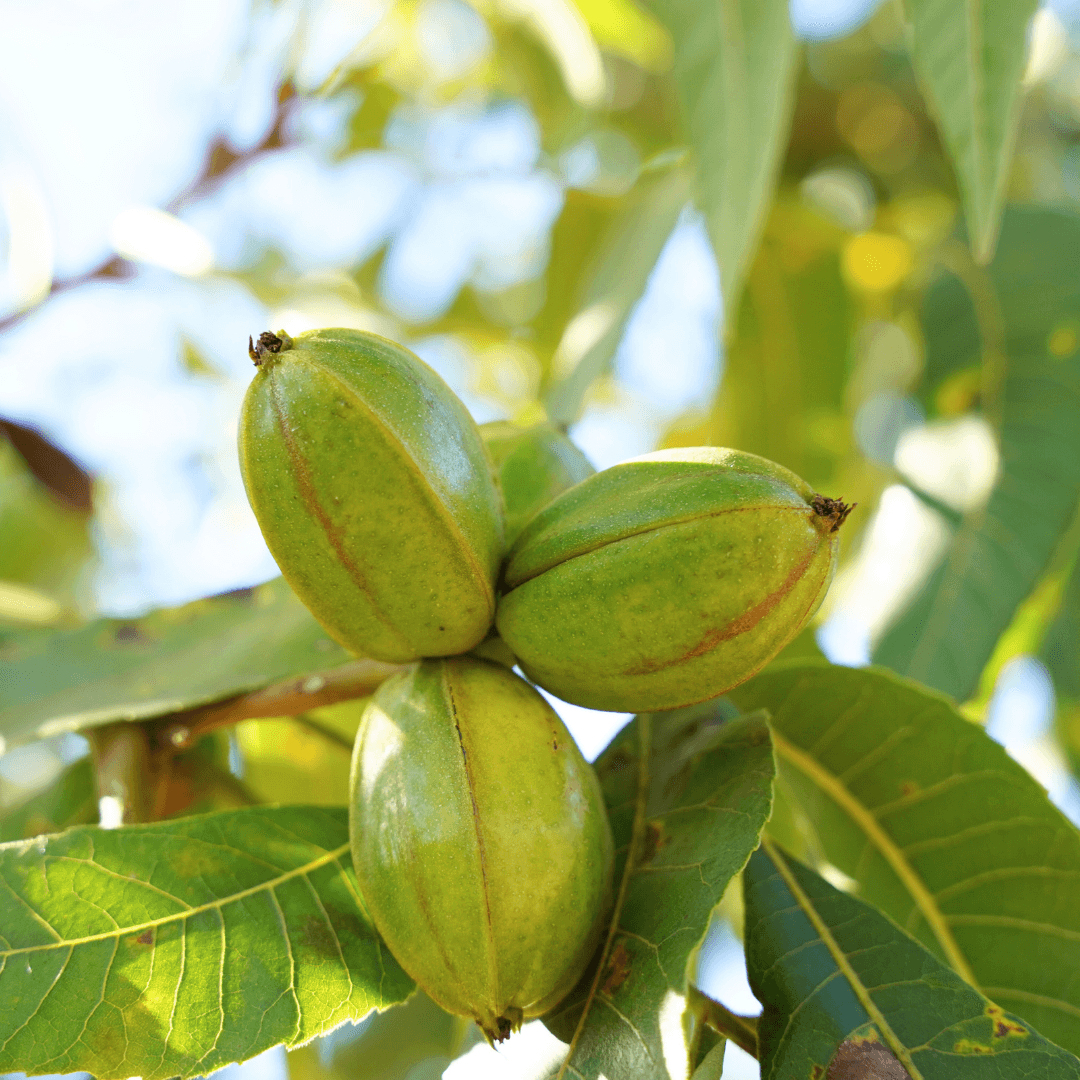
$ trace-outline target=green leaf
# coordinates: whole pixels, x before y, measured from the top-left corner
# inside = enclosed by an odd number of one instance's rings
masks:
[[[1048,628],[1040,652],[1040,656],[1052,676],[1056,692],[1060,696],[1075,700],[1080,699],[1080,559],[1074,566],[1063,595],[1060,607],[1053,621]]]
[[[1007,1080],[1036,1076],[1050,1080],[1080,1077],[1080,1062],[976,991],[872,906],[833,887],[768,843],[750,859],[745,876],[747,961],[750,984],[765,1006],[758,1028],[762,1079],[799,1076],[822,1079],[839,1048],[830,1076],[957,1080],[990,1076]]]
[[[988,262],[993,253],[1000,214],[1003,206],[1020,109],[1020,82],[1027,54],[1027,27],[1038,5],[1037,0],[906,0],[911,27],[911,62],[956,170],[975,257],[980,262]]]
[[[87,511],[62,500],[34,476],[23,457],[5,434],[5,427],[0,424],[0,580],[20,583],[43,591],[51,598],[71,606],[80,575],[91,555]],[[54,448],[48,447],[52,454],[62,458]]]
[[[1080,247],[1080,218],[1073,214],[1032,207],[1011,209],[1005,216],[998,253],[988,275],[972,277],[970,299],[955,278],[947,275],[932,287],[923,312],[928,358],[951,350],[960,368],[973,360],[966,352],[980,339],[987,354],[985,383],[990,389],[1000,381],[1000,399],[987,402],[992,417],[1000,416],[1000,471],[987,505],[967,516],[955,536],[946,558],[911,607],[883,637],[873,659],[963,701],[975,694],[982,671],[1015,611],[1043,575],[1075,515],[1080,497],[1080,351],[1076,313],[1080,308],[1080,268],[1074,255]]]
[[[669,0],[652,8],[671,34],[675,51],[674,76],[680,99],[682,126],[695,155],[698,194],[720,270],[725,313],[730,322],[738,308],[743,280],[754,254],[774,188],[790,126],[799,52],[789,18],[787,0]]]
[[[754,716],[724,722],[724,712],[711,704],[671,712],[642,715],[624,729],[596,762],[613,828],[617,854],[616,881],[625,881],[625,891],[616,902],[616,922],[602,968],[594,967],[545,1023],[572,1047],[565,1076],[594,1079],[602,1075],[610,1080],[670,1080],[687,1076],[696,1051],[693,1019],[685,1010],[689,968],[727,884],[743,867],[769,815],[774,764],[764,717]]]
[[[404,999],[414,987],[379,940],[363,910],[350,864],[346,812],[309,808],[243,809],[115,830],[79,827],[58,836],[0,846],[0,881],[6,898],[0,910],[0,1070],[36,1073],[87,1071],[100,1080],[117,1080],[136,1075],[148,1080],[196,1076],[253,1056],[277,1044],[298,1045],[339,1025]]]
[[[685,169],[675,169],[659,178],[645,182],[612,227],[596,259],[578,309],[564,331],[552,361],[554,381],[544,397],[548,417],[557,424],[570,424],[578,417],[585,395],[595,378],[605,372],[616,351],[633,308],[645,290],[651,271],[691,195],[689,177]]]
[[[707,443],[754,452],[785,465],[823,492],[834,482],[839,460],[850,448],[850,420],[844,412],[855,316],[852,299],[840,272],[840,250],[845,234],[799,202],[785,195],[775,204],[747,281],[734,331],[727,343],[723,374]]]
[[[1068,1051],[1080,1050],[1080,832],[1051,804],[1039,784],[979,727],[966,721],[946,699],[884,671],[802,663],[782,666],[755,678],[730,695],[743,710],[769,709],[778,763],[776,820],[796,823],[776,837],[795,847],[801,821],[805,855],[830,863],[857,882],[859,892],[992,999],[1019,1014]]]
[[[98,619],[77,630],[24,632],[6,637],[0,631],[0,657],[6,673],[0,685],[0,734],[9,744],[123,720],[143,720],[216,701],[286,679],[339,666],[351,656],[330,639],[280,578],[254,588],[151,613],[135,620]]]
[[[98,819],[98,802],[90,759],[85,757],[68,766],[46,789],[37,793],[22,803],[6,811],[0,819],[0,842],[14,841],[46,833],[58,832],[73,825],[91,823]]]

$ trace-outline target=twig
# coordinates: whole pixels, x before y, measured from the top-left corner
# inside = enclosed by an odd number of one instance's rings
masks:
[[[366,659],[359,659],[327,672],[294,678],[251,693],[171,715],[164,719],[147,724],[155,750],[171,754],[184,749],[209,732],[246,719],[294,716],[314,708],[370,694],[390,676],[402,670],[403,666]]]
[[[115,799],[120,806],[123,824],[152,820],[156,796],[156,778],[159,774],[155,768],[147,731],[139,724],[121,722],[97,728],[87,732],[91,747],[94,777],[99,803],[102,798]]]
[[[689,986],[688,1006],[707,1024],[717,1032],[737,1045],[757,1060],[759,1055],[757,1036],[757,1017],[739,1015],[729,1010],[725,1006],[706,995],[694,986]]]

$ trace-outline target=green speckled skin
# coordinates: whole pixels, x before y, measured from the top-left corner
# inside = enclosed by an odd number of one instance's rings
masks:
[[[492,1039],[503,1036],[526,1017],[540,1014],[573,987],[597,944],[612,880],[612,838],[598,781],[555,712],[532,686],[500,665],[470,657],[424,661],[384,683],[365,710],[355,743],[350,784],[350,832],[355,870],[367,910],[396,959],[427,993],[448,1011],[473,1018]]]
[[[491,473],[479,431],[460,401],[435,372],[404,347],[368,333],[345,328],[302,333],[278,354],[265,354],[245,397],[240,420],[240,462],[247,493],[267,543],[286,580],[331,636],[354,652],[384,661],[401,662],[468,651],[485,637],[494,615],[494,586],[503,549],[502,500]]]
[[[799,632],[820,605],[835,571],[837,536],[809,504],[815,493],[791,471],[755,455],[718,448],[683,448],[650,454],[607,469],[567,492],[529,522],[509,554],[495,623],[530,679],[573,704],[602,710],[645,711],[680,707],[716,696],[751,677]]]
[[[524,428],[509,422],[498,421],[480,425],[480,431],[496,470],[503,492],[506,530],[506,546],[510,546],[530,519],[564,491],[595,474],[595,470],[581,450],[563,433],[552,424],[543,423]]]

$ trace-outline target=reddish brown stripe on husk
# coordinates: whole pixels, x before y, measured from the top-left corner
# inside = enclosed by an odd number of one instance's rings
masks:
[[[556,567],[570,563],[575,559],[590,556],[603,549],[626,540],[691,522],[702,521],[727,515],[754,512],[764,509],[792,511],[796,513],[804,513],[807,507],[790,506],[780,507],[757,504],[744,507],[728,507],[718,510],[670,520],[615,536],[611,539],[598,542],[588,549],[573,553],[561,561],[539,567],[533,572],[515,583],[506,593],[507,594]]]
[[[818,553],[816,548],[796,567],[792,570],[779,589],[768,595],[760,602],[723,627],[710,630],[705,637],[680,657],[663,661],[644,661],[636,667],[625,670],[622,674],[627,676],[648,674],[674,667],[708,653],[721,643],[739,636],[751,630],[774,609],[795,587]]]
[[[279,398],[278,387],[269,371],[271,396],[279,429],[295,471],[296,481],[304,500],[305,506],[316,518],[339,561],[357,587],[369,600],[375,618],[400,642],[400,635],[379,607],[362,571],[344,548],[341,539],[316,494],[306,460],[296,444],[285,418],[285,411]]]

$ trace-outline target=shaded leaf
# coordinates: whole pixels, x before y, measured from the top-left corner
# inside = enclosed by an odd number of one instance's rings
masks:
[[[790,126],[799,53],[788,13],[788,0],[731,0],[722,4],[695,0],[669,0],[652,8],[671,34],[675,52],[674,73],[680,100],[682,126],[695,155],[698,196],[719,265],[725,313],[730,319],[738,309],[743,279],[752,259],[772,196]]]
[[[302,716],[242,721],[236,725],[235,733],[243,764],[242,774],[245,785],[259,801],[286,804],[346,805],[349,797],[349,771],[352,749],[352,737],[347,740],[332,729],[327,730],[314,718]],[[351,714],[353,736],[368,698],[361,698],[336,707],[339,716]]]
[[[954,164],[976,259],[985,263],[991,257],[1005,195],[1020,109],[1020,82],[1027,54],[1027,27],[1038,5],[1037,0],[906,0],[911,29],[912,65]]]
[[[98,803],[90,757],[84,757],[65,768],[49,787],[35,794],[24,802],[6,811],[0,819],[0,842],[14,841],[46,833],[58,832],[73,825],[96,822],[98,814]]]
[[[694,1019],[685,1009],[689,967],[728,882],[741,869],[757,842],[770,810],[773,761],[767,726],[760,715],[724,722],[724,712],[713,704],[637,717],[615,739],[596,763],[611,818],[617,853],[616,881],[623,880],[629,851],[633,855],[622,908],[603,969],[597,975],[595,967],[545,1021],[558,1037],[571,1042],[584,1010],[588,1010],[565,1073],[571,1077],[646,1080],[687,1076],[697,1048]],[[595,997],[588,997],[595,980]]]
[[[981,341],[991,367],[983,381],[992,385],[1001,366],[1000,398],[987,404],[1000,419],[1000,474],[986,506],[969,514],[954,537],[947,556],[907,612],[889,629],[875,651],[874,660],[964,701],[975,693],[981,673],[1017,608],[1044,574],[1080,503],[1080,355],[1074,315],[1080,308],[1080,267],[1074,255],[1080,244],[1080,216],[1035,207],[1011,209],[1005,216],[998,252],[983,288],[970,298],[955,277],[946,276],[931,288],[922,317],[929,358],[951,351],[957,368],[971,363],[971,344]]]
[[[963,1080],[968,1077],[1025,1078],[1080,1078],[1080,1061],[980,994],[870,905],[840,891],[769,844],[752,856],[745,875],[747,961],[750,984],[765,1006],[758,1028],[763,1080],[781,1077],[823,1078],[835,1054],[828,1076],[837,1080],[875,1075],[885,1080]]]
[[[794,663],[756,677],[730,695],[742,709],[769,709],[778,762],[776,819],[796,822],[781,837],[794,845],[801,821],[807,856],[829,862],[858,883],[859,895],[874,904],[993,1000],[1016,1012],[1070,1052],[1080,1047],[1080,833],[1049,801],[1040,785],[979,727],[966,721],[946,699],[886,672]]]
[[[60,497],[33,474],[29,465],[9,439],[15,430],[36,438],[46,449],[64,460],[68,460],[33,432],[0,422],[0,581],[15,582],[38,589],[67,606],[73,606],[75,588],[92,552],[89,534],[87,507]]]
[[[470,1021],[446,1013],[421,991],[417,991],[403,1004],[371,1017],[358,1029],[339,1028],[318,1045],[299,1049],[289,1054],[289,1080],[406,1080],[420,1080],[415,1070],[422,1064],[432,1077],[438,1077],[461,1051],[469,1033]]]
[[[1074,565],[1057,614],[1047,630],[1040,652],[1040,657],[1050,672],[1058,695],[1074,700],[1080,699],[1080,560]]]
[[[554,381],[545,395],[546,414],[556,424],[570,424],[578,417],[584,397],[594,379],[607,369],[621,340],[632,310],[644,291],[650,275],[661,252],[691,194],[689,174],[683,169],[676,169],[659,178],[644,182],[638,195],[630,201],[612,227],[590,271],[577,313],[566,327],[552,361]]]
[[[226,812],[116,830],[80,827],[58,836],[0,846],[0,881],[7,898],[0,910],[0,1070],[35,1073],[88,1071],[100,1080],[138,1075],[148,1080],[194,1076],[251,1057],[279,1043],[297,1045],[340,1024],[404,999],[413,987],[373,930],[362,908],[349,861],[346,812],[304,808],[261,808]]]
[[[0,655],[6,674],[0,686],[0,732],[9,744],[123,720],[143,720],[219,700],[303,674],[332,668],[348,662],[351,655],[330,639],[280,578],[257,587],[152,613],[134,620],[98,619],[77,630],[25,632],[5,638],[0,631]]]

